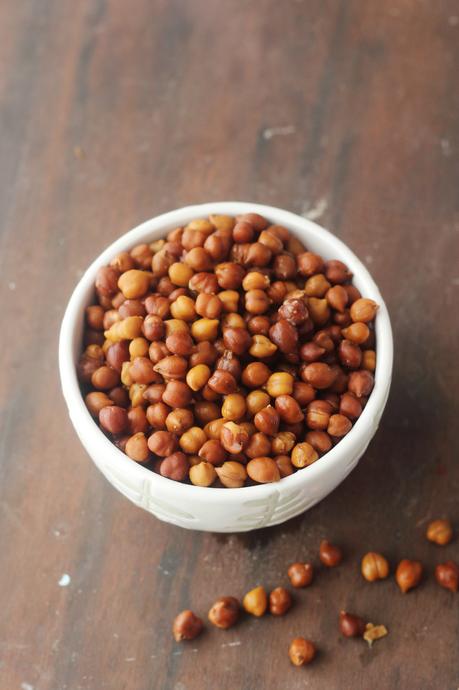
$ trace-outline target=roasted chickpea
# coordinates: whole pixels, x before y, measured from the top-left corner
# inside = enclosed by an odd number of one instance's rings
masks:
[[[218,319],[201,318],[193,322],[191,329],[191,333],[194,339],[198,342],[209,341],[213,341],[217,338],[219,325]]]
[[[227,453],[219,440],[211,439],[205,442],[200,449],[198,453],[199,457],[215,466],[216,465],[220,465],[224,463],[227,457]]]
[[[195,426],[190,428],[182,434],[179,440],[179,444],[182,449],[185,453],[194,454],[198,454],[202,446],[203,446],[207,439],[205,432],[200,428]]]
[[[232,421],[236,421],[243,418],[246,412],[246,401],[243,395],[234,393],[226,396],[223,404],[221,409],[221,413],[224,418]]]
[[[203,364],[198,364],[190,369],[186,376],[186,383],[193,391],[197,391],[202,388],[206,384],[209,379],[211,375],[211,370],[207,365]]]
[[[257,432],[250,436],[249,442],[245,450],[245,454],[250,458],[254,458],[259,457],[266,456],[270,455],[271,451],[271,440],[265,433],[261,432]]]
[[[267,406],[270,402],[270,398],[268,394],[261,390],[254,390],[249,393],[246,399],[246,405],[249,415],[253,416],[262,409]]]
[[[216,480],[217,476],[216,470],[212,464],[205,461],[203,461],[198,464],[191,466],[189,470],[189,476],[191,483],[197,486],[208,487]]]
[[[145,435],[143,432],[139,432],[128,438],[125,448],[125,452],[129,457],[137,462],[141,463],[145,462],[149,459],[150,455]]]
[[[187,287],[190,280],[194,274],[193,270],[187,263],[177,262],[171,265],[168,270],[168,274],[171,281],[174,285],[181,287]]]
[[[184,408],[173,409],[166,417],[165,424],[167,430],[178,435],[182,435],[186,430],[193,426],[194,420],[193,414],[191,410]]]
[[[307,466],[315,462],[319,458],[318,454],[314,448],[308,442],[304,442],[298,444],[293,448],[291,456],[291,460],[293,465],[298,468],[302,468]]]

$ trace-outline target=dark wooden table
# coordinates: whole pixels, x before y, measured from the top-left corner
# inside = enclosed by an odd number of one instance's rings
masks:
[[[2,347],[0,361],[1,545],[0,690],[192,690],[327,689],[454,690],[459,686],[458,599],[433,583],[434,564],[459,555],[459,539],[443,549],[425,542],[424,531],[429,518],[447,516],[459,523],[458,415],[459,173],[459,4],[455,1],[263,0],[259,2],[195,0],[4,0],[0,5],[0,251]],[[149,216],[193,202],[226,199],[254,200],[284,207],[318,220],[347,242],[368,264],[387,301],[395,329],[396,359],[391,398],[380,430],[358,468],[331,496],[305,515],[276,528],[238,536],[191,533],[160,523],[115,492],[92,465],[72,430],[60,392],[57,369],[57,336],[66,302],[83,268],[115,237]],[[174,614],[188,605],[205,615],[214,596],[230,593],[239,596],[255,584],[286,585],[286,566],[297,558],[317,558],[317,546],[323,536],[342,544],[347,558],[339,570],[319,573],[313,586],[297,595],[295,608],[284,618],[245,621],[229,632],[210,630],[194,643],[178,646],[169,631]],[[369,549],[382,550],[394,564],[404,556],[423,560],[427,578],[417,590],[402,596],[393,580],[369,586],[359,576],[358,559]],[[345,607],[389,628],[391,634],[369,649],[365,642],[343,640],[337,632],[337,613]],[[309,668],[293,669],[286,654],[290,637],[303,634],[317,641],[321,655]]]

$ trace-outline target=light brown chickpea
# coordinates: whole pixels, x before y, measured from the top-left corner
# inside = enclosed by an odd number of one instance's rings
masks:
[[[263,335],[257,335],[252,336],[252,343],[249,351],[252,356],[258,358],[264,358],[269,357],[275,353],[277,349],[277,345],[273,343],[270,339]]]
[[[225,290],[218,293],[218,296],[223,305],[223,310],[228,313],[237,312],[239,301],[239,293],[235,290]]]
[[[92,391],[85,396],[85,402],[92,416],[98,417],[100,410],[105,407],[110,406],[114,404],[112,400],[103,392],[96,391]]]
[[[247,273],[242,282],[243,289],[247,292],[253,290],[259,290],[263,291],[267,289],[270,284],[270,280],[268,275],[257,271],[251,271]]]
[[[94,388],[98,390],[109,390],[114,387],[119,383],[120,379],[119,373],[114,369],[108,366],[104,365],[95,370],[91,377],[91,382]]]
[[[143,297],[149,289],[151,280],[151,273],[145,271],[134,269],[125,272],[119,277],[118,286],[126,299],[137,299]]]
[[[234,393],[226,396],[223,404],[221,410],[222,417],[231,421],[236,421],[242,419],[246,413],[247,408],[244,396],[240,394]]]
[[[362,354],[362,368],[371,372],[374,372],[376,368],[376,352],[373,350],[365,350]]]
[[[289,453],[295,445],[296,440],[294,434],[290,432],[283,431],[278,433],[272,440],[272,451],[274,455],[285,455]]]
[[[219,321],[216,319],[201,318],[193,322],[191,326],[191,333],[196,342],[213,341],[217,338],[219,326]]]
[[[284,372],[274,372],[269,378],[266,383],[266,389],[269,395],[275,398],[281,395],[291,395],[293,391],[294,378],[291,374]]]
[[[129,352],[131,360],[133,360],[137,357],[145,357],[148,355],[149,343],[144,337],[138,337],[134,339],[129,343]]]
[[[361,566],[361,572],[363,576],[367,581],[372,582],[378,580],[387,578],[389,574],[389,564],[386,558],[380,554],[375,552],[369,552],[362,557]]]
[[[342,335],[347,339],[359,345],[364,344],[368,339],[370,335],[370,331],[366,323],[356,322],[347,327],[342,330]]]
[[[182,435],[185,431],[193,426],[194,420],[193,413],[191,410],[184,408],[178,408],[171,411],[166,418],[165,423],[167,430],[178,435]]]
[[[179,440],[179,444],[182,449],[185,453],[194,454],[198,454],[202,446],[203,446],[207,439],[205,432],[200,428],[195,426],[190,428],[181,435]]]
[[[167,431],[160,430],[153,433],[148,439],[148,448],[155,454],[164,457],[171,455],[177,449],[177,439],[175,435]]]
[[[146,438],[144,433],[138,432],[129,438],[126,443],[125,452],[130,458],[140,463],[146,462],[149,458],[150,454]]]
[[[350,315],[353,322],[360,322],[367,323],[371,321],[375,318],[378,306],[373,300],[364,298],[360,298],[353,302],[350,308]]]
[[[262,409],[267,406],[270,402],[270,396],[264,391],[258,389],[250,392],[246,399],[246,403],[247,411],[249,415],[253,416]]]
[[[192,484],[203,487],[211,486],[217,478],[217,474],[215,468],[210,462],[203,461],[198,464],[191,466],[189,470],[189,478]]]
[[[185,295],[180,295],[175,301],[171,303],[170,307],[170,311],[173,318],[189,322],[193,321],[196,317],[195,302],[189,297]]]
[[[180,262],[176,262],[171,265],[168,270],[168,274],[171,281],[174,285],[181,287],[187,287],[190,280],[194,274],[193,270],[190,266],[185,263]]]
[[[210,369],[207,365],[203,364],[198,364],[189,370],[186,376],[186,382],[191,390],[196,391],[201,390],[208,381],[212,373]]]
[[[226,424],[228,420],[224,418],[218,418],[207,423],[204,427],[204,431],[206,435],[209,439],[215,439],[220,440],[221,432],[223,428],[224,424]]]
[[[317,451],[313,447],[313,446],[306,442],[304,442],[296,445],[293,449],[291,455],[291,460],[293,465],[298,468],[302,468],[307,466],[315,462],[319,457]]]
[[[148,422],[153,428],[158,430],[162,430],[166,429],[166,420],[168,416],[171,411],[171,408],[163,402],[158,402],[152,404],[148,406],[146,411],[146,415]]]
[[[216,467],[216,472],[221,483],[228,488],[239,488],[243,486],[247,477],[247,472],[243,464],[233,461],[227,461],[220,467]]]
[[[270,457],[257,457],[249,461],[246,468],[249,477],[254,481],[258,483],[268,483],[275,482],[280,480],[280,474],[279,469],[275,461]]]

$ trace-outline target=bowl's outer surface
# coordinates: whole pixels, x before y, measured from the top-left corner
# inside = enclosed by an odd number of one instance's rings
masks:
[[[185,528],[218,532],[240,532],[281,523],[310,508],[338,486],[357,464],[376,431],[388,397],[392,371],[393,347],[391,327],[387,309],[379,291],[366,268],[345,244],[315,223],[287,211],[262,205],[242,202],[218,202],[182,208],[149,220],[121,237],[106,249],[87,270],[76,287],[67,307],[61,329],[59,347],[59,363],[62,387],[72,423],[83,445],[95,463],[111,484],[134,503],[152,513],[160,519]],[[329,259],[342,259],[354,274],[354,283],[364,296],[374,299],[380,306],[375,324],[378,355],[374,389],[362,414],[350,432],[328,453],[311,466],[275,483],[237,489],[201,488],[168,480],[132,461],[106,438],[88,412],[79,388],[75,367],[81,348],[85,308],[94,298],[94,280],[98,268],[108,263],[116,254],[141,242],[157,240],[173,228],[184,225],[193,219],[207,216],[212,213],[235,215],[252,211],[265,216],[273,223],[283,225],[303,241],[307,248]]]

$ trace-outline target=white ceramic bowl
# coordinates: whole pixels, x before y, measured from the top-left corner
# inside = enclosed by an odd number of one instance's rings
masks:
[[[345,244],[317,224],[289,212],[268,206],[238,202],[220,202],[187,207],[170,212],[149,220],[122,236],[111,245],[92,263],[75,288],[67,307],[60,332],[59,361],[62,388],[72,422],[83,445],[95,463],[111,484],[134,503],[152,513],[160,519],[185,528],[218,532],[240,532],[278,524],[307,510],[336,488],[357,464],[377,429],[389,392],[392,371],[393,345],[389,316],[381,294],[366,268]],[[272,223],[283,225],[302,240],[307,248],[329,259],[340,259],[346,263],[354,275],[354,283],[364,296],[375,300],[380,306],[376,320],[377,360],[374,389],[362,414],[351,430],[334,448],[312,465],[276,483],[233,489],[204,488],[172,481],[159,475],[132,461],[103,434],[87,410],[77,380],[76,365],[81,349],[85,307],[93,301],[95,276],[99,267],[108,263],[118,253],[142,242],[149,242],[162,237],[171,229],[185,225],[191,220],[214,213],[236,215],[251,211],[267,217]]]

